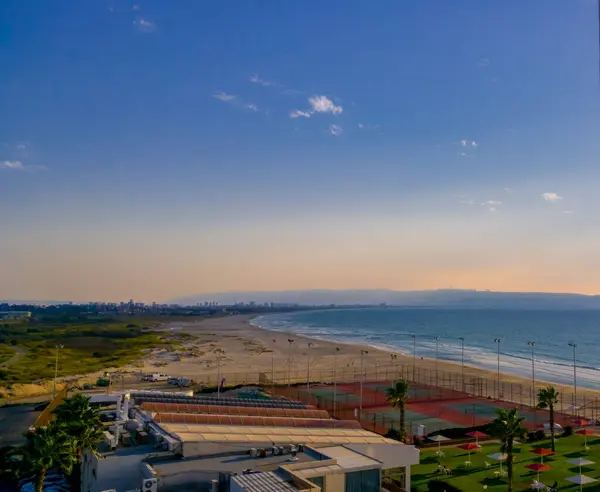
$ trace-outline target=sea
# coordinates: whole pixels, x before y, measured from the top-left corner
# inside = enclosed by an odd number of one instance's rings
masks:
[[[576,344],[575,353],[577,386],[600,390],[600,310],[548,310],[396,308],[334,309],[296,312],[261,316],[254,319],[251,323],[267,330],[289,332],[343,344],[364,344],[412,356],[413,352],[413,334],[416,335],[416,357],[436,358],[436,343],[439,359],[461,363],[461,342],[460,337],[464,337],[464,364],[496,371],[498,344],[493,340],[500,339],[500,370],[504,373],[527,377],[532,376],[532,351],[528,342],[535,342],[534,353],[536,379],[562,385],[572,385],[574,380],[573,349],[568,343]]]

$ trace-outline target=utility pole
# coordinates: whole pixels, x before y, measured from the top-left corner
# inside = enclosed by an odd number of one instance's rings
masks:
[[[360,400],[359,417],[359,421],[362,421],[362,416],[363,394],[363,385],[364,381],[363,362],[364,355],[368,354],[368,350],[361,350],[361,354],[360,365],[361,369],[360,386]]]
[[[535,347],[536,343],[533,341],[527,341],[527,345],[531,347],[531,351],[532,373],[532,384],[531,407],[536,408],[536,400],[535,377]]]
[[[56,350],[55,367],[55,371],[53,389],[53,399],[56,395],[57,382],[58,372],[59,351],[59,350],[65,347],[62,345],[55,345]]]
[[[497,338],[493,340],[497,345],[497,396],[496,394],[498,401],[500,398],[500,347],[501,339]]]
[[[289,346],[288,357],[288,387],[291,386],[291,379],[292,349],[292,344],[294,343],[294,339],[288,339]]]
[[[570,342],[568,344],[571,348],[572,346],[573,356],[573,378],[574,383],[573,404],[574,409],[576,409],[577,405],[577,375],[576,366],[577,368],[576,361],[576,349],[578,345],[576,343]]]

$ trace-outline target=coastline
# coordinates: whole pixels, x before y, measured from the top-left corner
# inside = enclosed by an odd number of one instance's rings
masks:
[[[135,369],[147,372],[157,372],[156,363],[160,364],[160,371],[171,375],[191,378],[195,380],[214,383],[223,376],[229,382],[244,380],[244,374],[248,375],[260,373],[270,381],[272,373],[277,382],[286,382],[291,377],[293,382],[306,381],[308,373],[312,382],[331,380],[335,368],[336,374],[361,374],[361,351],[365,351],[362,357],[363,370],[367,375],[367,379],[378,371],[380,379],[385,370],[391,377],[400,366],[415,366],[420,372],[461,375],[461,363],[420,357],[413,361],[413,357],[381,348],[363,344],[339,343],[283,331],[272,331],[250,323],[257,315],[236,315],[227,317],[187,322],[172,322],[164,328],[172,333],[185,333],[192,336],[192,340],[184,343],[183,353],[174,354],[166,351],[152,354],[143,361],[143,366],[138,365]],[[510,384],[521,385],[520,396],[523,404],[530,404],[532,379],[503,372],[500,368],[500,381],[503,388]],[[498,372],[464,364],[464,379],[487,379],[490,386],[497,381]],[[571,402],[572,386],[536,380],[536,388],[551,384],[566,397],[565,406]],[[600,391],[584,388],[577,388],[577,398],[600,398]]]

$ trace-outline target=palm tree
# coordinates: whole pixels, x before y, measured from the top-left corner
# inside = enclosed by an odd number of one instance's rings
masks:
[[[549,413],[549,420],[552,445],[552,451],[555,451],[555,433],[554,410],[555,405],[557,405],[559,401],[559,392],[552,386],[550,385],[540,390],[537,396],[538,401],[537,408],[542,409],[548,409]]]
[[[52,422],[49,426],[42,426],[29,431],[26,435],[27,440],[25,445],[21,449],[24,461],[34,476],[34,482],[35,492],[42,492],[44,482],[46,474],[51,468],[57,468],[66,474],[70,474],[73,468],[75,456],[74,455],[74,440],[66,433],[63,427]]]
[[[62,425],[68,435],[72,436],[75,442],[75,459],[73,469],[71,475],[71,486],[76,491],[80,490],[81,486],[81,467],[83,459],[83,453],[86,449],[98,456],[97,445],[103,438],[103,428],[98,408],[91,405],[90,398],[80,393],[66,400],[54,410],[55,420],[57,424]]]
[[[514,457],[513,450],[514,439],[522,435],[526,430],[521,426],[525,418],[518,415],[518,410],[515,408],[510,410],[502,409],[498,410],[496,419],[491,423],[491,434],[501,439],[501,453],[506,453],[506,464],[508,476],[508,492],[512,492],[513,464]]]
[[[399,428],[400,440],[404,442],[406,437],[405,424],[405,405],[409,395],[409,385],[407,381],[403,380],[399,380],[394,382],[393,386],[387,389],[387,394],[386,399],[389,405],[393,408],[398,408],[400,413],[400,424]]]

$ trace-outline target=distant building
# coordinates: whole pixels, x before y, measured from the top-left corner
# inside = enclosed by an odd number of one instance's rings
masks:
[[[27,319],[31,317],[31,312],[27,311],[0,311],[0,319]]]

